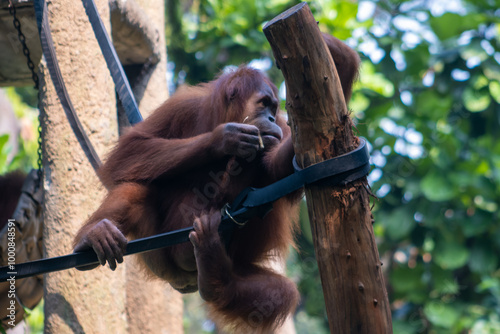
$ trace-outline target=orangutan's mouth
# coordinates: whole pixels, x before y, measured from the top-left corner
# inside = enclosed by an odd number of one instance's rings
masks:
[[[177,288],[175,287],[173,288],[183,294],[190,293],[192,293],[198,291],[198,286],[196,285],[188,285],[188,286]]]
[[[272,137],[278,139],[280,142],[282,138],[282,135],[280,133],[276,132],[262,132],[261,135],[263,138],[266,137]]]

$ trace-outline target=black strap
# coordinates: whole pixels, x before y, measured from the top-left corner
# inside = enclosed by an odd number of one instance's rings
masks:
[[[35,0],[34,5],[43,53],[46,60],[48,69],[56,91],[72,129],[89,161],[94,169],[97,170],[101,164],[99,157],[95,151],[80,122],[71,101],[65,86],[57,60],[48,20],[48,12],[45,0]]]
[[[130,124],[133,125],[143,120],[133,94],[127,78],[111,41],[98,12],[95,4],[93,0],[82,0],[84,6],[95,35],[105,59],[109,70],[115,84],[115,87]]]
[[[258,206],[275,201],[280,198],[297,190],[304,186],[313,184],[319,181],[326,182],[325,185],[342,185],[351,182],[368,174],[370,169],[369,160],[369,155],[365,140],[360,137],[360,144],[356,149],[350,152],[308,167],[304,169],[299,169],[294,156],[293,163],[296,171],[295,173],[276,182],[269,186],[249,192],[244,200],[238,199],[236,200],[241,203],[241,206],[249,208]],[[239,204],[232,204],[236,208]]]
[[[44,259],[18,264],[0,267],[0,282],[4,282],[10,279],[19,279],[52,272],[69,269],[81,266],[95,264],[99,263],[96,253],[92,250],[74,253],[62,256]],[[124,255],[131,255],[166,247],[171,246],[189,241],[189,233],[193,230],[192,226],[187,228],[181,229],[145,238],[129,241]],[[222,217],[219,231],[223,237],[231,234],[235,227],[228,215]],[[247,220],[247,213],[245,208],[233,213],[236,219]]]
[[[56,91],[72,129],[89,161],[96,171],[101,165],[100,159],[83,128],[69,96],[58,63],[54,47],[48,20],[48,12],[47,5],[45,0],[35,0],[34,5],[40,37],[43,53],[45,57],[51,78],[55,87]],[[95,4],[93,0],[82,0],[97,39],[115,84],[116,90],[131,125],[142,121],[142,117],[140,113],[131,89],[118,57],[97,11]]]
[[[304,169],[299,169],[293,174],[268,186],[258,189],[249,188],[243,191],[236,199],[231,207],[227,206],[223,208],[223,214],[219,230],[223,238],[230,236],[233,230],[244,225],[246,221],[255,216],[264,216],[271,208],[274,201],[306,185],[320,183],[331,186],[345,184],[367,175],[370,169],[369,162],[369,155],[365,140],[361,139],[359,147],[353,151],[338,157],[316,164]],[[12,269],[7,266],[0,268],[0,282],[4,282],[11,277],[18,279],[44,273],[97,263],[97,257],[93,250],[75,253],[59,257],[39,260],[16,265]],[[191,227],[182,229],[128,242],[125,255],[134,254],[170,246],[189,241],[188,236],[193,229]]]
[[[0,268],[0,282],[4,282],[12,278],[19,279],[36,275],[57,271],[68,269],[84,265],[97,264],[98,262],[97,256],[91,249],[90,251],[80,252],[57,257],[38,260],[10,266],[5,266]],[[188,241],[188,236],[192,228],[184,229],[152,237],[130,241],[127,245],[127,251],[125,255],[129,255],[139,253],[147,250],[160,248],[165,246],[169,246]]]

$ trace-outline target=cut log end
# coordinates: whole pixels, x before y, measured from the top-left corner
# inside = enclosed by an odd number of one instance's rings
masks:
[[[283,20],[295,14],[301,10],[302,10],[304,6],[308,6],[307,5],[304,1],[294,6],[282,13],[275,17],[267,23],[266,24],[263,29],[264,33],[274,24],[279,21]]]

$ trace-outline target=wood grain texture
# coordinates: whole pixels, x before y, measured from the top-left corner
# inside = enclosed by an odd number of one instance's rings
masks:
[[[363,178],[340,188],[320,185],[310,186],[305,190],[318,263],[322,282],[331,333],[392,333],[390,306],[381,269],[379,256],[373,233],[367,181]],[[314,18],[307,4],[301,3],[270,21],[264,28],[264,32],[271,45],[277,64],[284,74],[287,90],[287,105],[297,161],[302,168],[353,150],[359,143],[352,130],[353,124],[349,116],[339,79],[334,64]]]

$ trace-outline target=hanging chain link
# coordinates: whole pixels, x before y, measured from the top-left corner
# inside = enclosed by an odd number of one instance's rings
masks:
[[[43,159],[42,161],[43,155],[43,138],[42,129],[43,113],[41,109],[39,107],[38,123],[39,121],[38,128],[38,141],[37,156],[38,154],[37,162],[38,170],[37,172],[39,181],[38,185],[42,186],[43,182]]]
[[[30,70],[32,75],[32,79],[35,85],[34,87],[37,91],[39,88],[39,78],[35,70],[35,66],[31,58],[30,52],[28,47],[26,43],[26,38],[21,29],[21,23],[17,17],[16,13],[16,9],[14,5],[12,0],[9,0],[9,12],[13,18],[13,24],[18,33],[18,38],[21,44],[23,49],[23,53],[27,59],[27,65]],[[38,122],[39,122],[37,130],[38,130],[38,147],[37,152],[38,156],[37,160],[38,170],[39,185],[41,185],[43,181],[43,170],[42,149],[43,145],[42,138],[42,124],[43,118],[41,109],[39,108]]]
[[[21,23],[16,15],[16,9],[12,1],[13,0],[9,0],[9,12],[13,17],[13,24],[18,33],[18,38],[21,44],[22,44],[23,52],[27,59],[27,66],[31,71],[32,75],[32,79],[35,85],[35,89],[38,89],[39,83],[38,75],[35,70],[35,66],[31,58],[29,49],[26,43],[26,38],[21,29]]]

